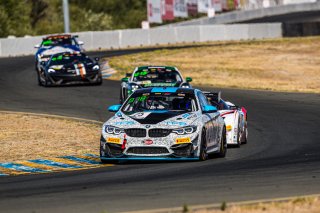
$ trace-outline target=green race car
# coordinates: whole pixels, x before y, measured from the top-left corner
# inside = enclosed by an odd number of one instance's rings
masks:
[[[132,94],[135,90],[143,88],[154,87],[171,87],[192,88],[190,84],[193,78],[188,77],[184,79],[179,71],[176,67],[166,66],[141,66],[134,69],[133,73],[127,73],[125,78],[122,78],[122,81],[120,91],[120,103],[122,103],[126,100],[128,96]]]

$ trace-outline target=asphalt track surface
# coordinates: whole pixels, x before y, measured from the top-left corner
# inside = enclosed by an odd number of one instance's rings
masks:
[[[315,94],[273,93],[275,92],[222,89],[223,97],[247,108],[249,123],[249,143],[239,148],[228,149],[227,158],[211,159],[205,162],[157,163],[135,163],[121,164],[110,167],[87,170],[0,178],[0,212],[110,212],[129,211],[156,208],[177,207],[185,204],[189,205],[251,200],[313,194],[320,192],[320,96]],[[0,58],[0,110],[8,110],[45,113],[72,116],[104,121],[112,115],[107,112],[107,106],[118,102],[119,88],[120,82],[105,80],[102,86],[79,86],[52,88],[38,87],[36,79],[33,58],[29,56],[14,58]],[[136,50],[129,51],[115,51],[92,54],[109,56],[132,53]],[[97,140],[97,150],[100,145]]]

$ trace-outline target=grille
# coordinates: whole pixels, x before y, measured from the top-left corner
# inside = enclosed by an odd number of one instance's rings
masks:
[[[146,131],[145,129],[137,128],[132,128],[130,129],[125,129],[125,132],[128,136],[133,137],[146,137]]]
[[[133,148],[129,148],[127,152],[129,154],[143,154],[141,155],[146,154],[165,154],[169,153],[167,149],[163,147],[131,147]]]
[[[168,136],[171,132],[171,130],[167,129],[150,129],[149,132],[149,137],[164,137]]]

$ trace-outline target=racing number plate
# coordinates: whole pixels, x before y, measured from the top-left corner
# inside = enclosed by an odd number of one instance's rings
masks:
[[[107,142],[112,143],[121,144],[121,142],[120,138],[115,138],[109,137],[108,139],[107,137]]]
[[[176,140],[176,144],[189,143],[191,143],[191,139],[189,138],[177,138]]]

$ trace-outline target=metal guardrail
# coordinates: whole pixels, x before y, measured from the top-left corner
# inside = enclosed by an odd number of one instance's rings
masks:
[[[219,41],[228,40],[240,40],[270,38],[275,38],[282,37],[281,23],[270,23],[268,24],[246,24],[224,25],[212,25],[190,26],[163,28],[155,28],[146,30],[142,29],[119,30],[113,31],[106,31],[84,32],[76,33],[79,37],[80,40],[85,42],[84,48],[87,50],[114,49],[132,47],[150,46],[191,42]],[[27,55],[35,54],[34,46],[42,41],[42,36],[36,36],[36,37],[0,39],[0,57]]]

